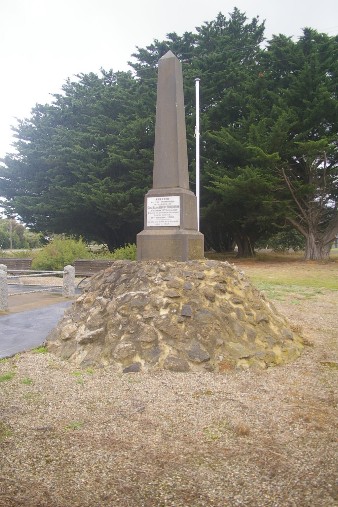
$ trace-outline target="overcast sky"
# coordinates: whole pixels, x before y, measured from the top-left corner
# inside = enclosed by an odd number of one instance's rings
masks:
[[[194,31],[195,27],[212,20],[221,12],[226,16],[236,6],[250,18],[259,15],[260,20],[266,20],[266,37],[280,33],[298,38],[303,27],[311,27],[331,35],[338,34],[338,0],[332,0],[192,0],[4,0],[0,0],[0,62],[1,66],[0,95],[0,158],[11,151],[12,134],[10,126],[16,123],[15,119],[29,116],[31,108],[37,103],[51,102],[51,93],[58,93],[66,79],[78,73],[98,72],[100,68],[118,70],[128,70],[127,63],[136,47],[146,47],[155,39],[163,40],[168,32],[182,34],[186,31]]]

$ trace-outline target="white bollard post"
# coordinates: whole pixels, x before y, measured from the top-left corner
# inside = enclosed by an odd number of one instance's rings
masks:
[[[64,267],[63,284],[63,296],[66,297],[73,297],[75,294],[75,269],[72,265],[68,265]]]
[[[0,264],[0,311],[4,311],[8,310],[8,293],[7,274],[7,266],[2,264]]]

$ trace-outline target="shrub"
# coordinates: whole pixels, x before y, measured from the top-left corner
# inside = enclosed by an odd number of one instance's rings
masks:
[[[9,258],[32,258],[33,254],[34,253],[30,250],[20,250],[16,251],[0,250],[0,257]]]
[[[117,249],[112,252],[112,258],[116,260],[124,259],[131,260],[136,260],[136,244],[126,244],[125,246]]]
[[[136,260],[136,244],[127,244],[123,247],[115,249],[113,252],[100,252],[95,255],[95,258],[100,259],[124,260]]]
[[[81,240],[70,239],[54,238],[51,242],[38,252],[36,253],[32,262],[32,268],[40,270],[63,270],[64,266],[73,264],[75,259],[81,258],[83,259],[88,258],[92,258],[92,254],[88,250],[85,243]]]
[[[255,246],[258,248],[267,248],[271,249],[276,252],[285,252],[289,250],[299,251],[304,249],[305,245],[305,241],[304,237],[299,234],[296,230],[292,229],[286,229],[275,234],[268,239],[257,242]]]

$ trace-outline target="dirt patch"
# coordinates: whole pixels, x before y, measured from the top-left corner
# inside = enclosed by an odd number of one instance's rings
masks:
[[[89,506],[156,507],[248,506],[253,507],[333,507],[338,505],[337,435],[338,357],[337,333],[338,291],[323,289],[316,291],[309,297],[282,296],[272,301],[306,339],[308,345],[299,359],[293,363],[261,371],[231,371],[223,374],[205,373],[176,373],[170,372],[121,374],[110,368],[79,370],[49,354],[24,353],[0,364],[0,404],[0,442],[1,450],[0,507],[85,507]]]

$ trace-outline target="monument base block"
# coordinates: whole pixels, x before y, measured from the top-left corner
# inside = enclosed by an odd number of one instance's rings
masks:
[[[158,229],[145,229],[137,235],[137,260],[159,260],[170,261],[174,260],[183,262],[188,260],[201,259],[204,257],[204,236],[200,232],[191,230],[172,230],[162,228]]]

